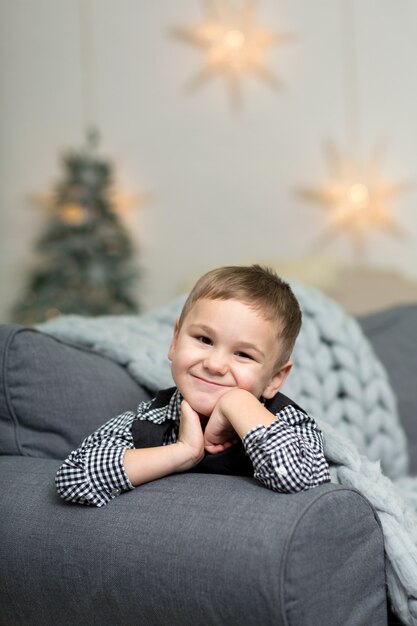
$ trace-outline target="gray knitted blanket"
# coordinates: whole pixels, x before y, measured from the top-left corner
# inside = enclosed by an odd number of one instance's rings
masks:
[[[293,354],[294,368],[283,391],[316,417],[324,435],[326,456],[331,465],[332,481],[357,489],[374,505],[381,522],[385,543],[388,591],[395,612],[408,626],[417,626],[417,477],[407,476],[408,456],[405,437],[398,418],[396,402],[385,371],[355,320],[349,316],[334,302],[316,290],[294,283],[293,288],[303,309],[303,326]],[[68,315],[37,326],[42,332],[85,345],[125,366],[133,378],[153,391],[173,385],[167,353],[175,320],[186,297],[182,297],[162,309],[142,316],[107,316],[92,318]]]

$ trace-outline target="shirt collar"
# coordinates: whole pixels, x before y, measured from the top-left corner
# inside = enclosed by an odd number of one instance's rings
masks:
[[[168,404],[167,408],[166,419],[171,420],[176,422],[179,421],[181,410],[181,404],[183,397],[177,388],[173,394]]]

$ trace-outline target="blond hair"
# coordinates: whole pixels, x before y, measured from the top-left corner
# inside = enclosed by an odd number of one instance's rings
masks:
[[[290,356],[301,327],[302,316],[299,304],[289,284],[280,278],[274,271],[269,268],[258,265],[250,266],[228,266],[217,268],[203,275],[197,282],[189,294],[181,313],[179,321],[180,328],[186,316],[196,302],[201,299],[222,300],[236,299],[248,305],[262,315],[265,319],[276,323],[277,329],[277,337],[282,343],[282,350],[279,361],[279,365],[286,363]]]

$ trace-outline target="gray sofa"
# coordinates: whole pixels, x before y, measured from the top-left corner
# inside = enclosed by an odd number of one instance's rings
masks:
[[[286,495],[270,492],[250,478],[189,473],[170,476],[143,486],[116,499],[102,509],[67,504],[55,493],[54,476],[61,459],[104,420],[133,407],[150,394],[133,381],[123,367],[89,350],[49,337],[28,327],[2,325],[0,331],[0,626],[169,625],[382,626],[398,622],[390,615],[386,595],[383,538],[379,521],[367,499],[354,490],[330,484],[300,494]],[[417,307],[409,306],[365,317],[359,321],[388,370],[410,443],[413,474],[417,467],[417,428],[412,419],[417,409],[414,374],[417,370]]]

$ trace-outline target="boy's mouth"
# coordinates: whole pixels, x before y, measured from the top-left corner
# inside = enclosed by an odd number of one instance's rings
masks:
[[[204,384],[210,385],[216,387],[228,387],[229,385],[208,379],[194,374],[192,374],[192,377],[201,382]]]

